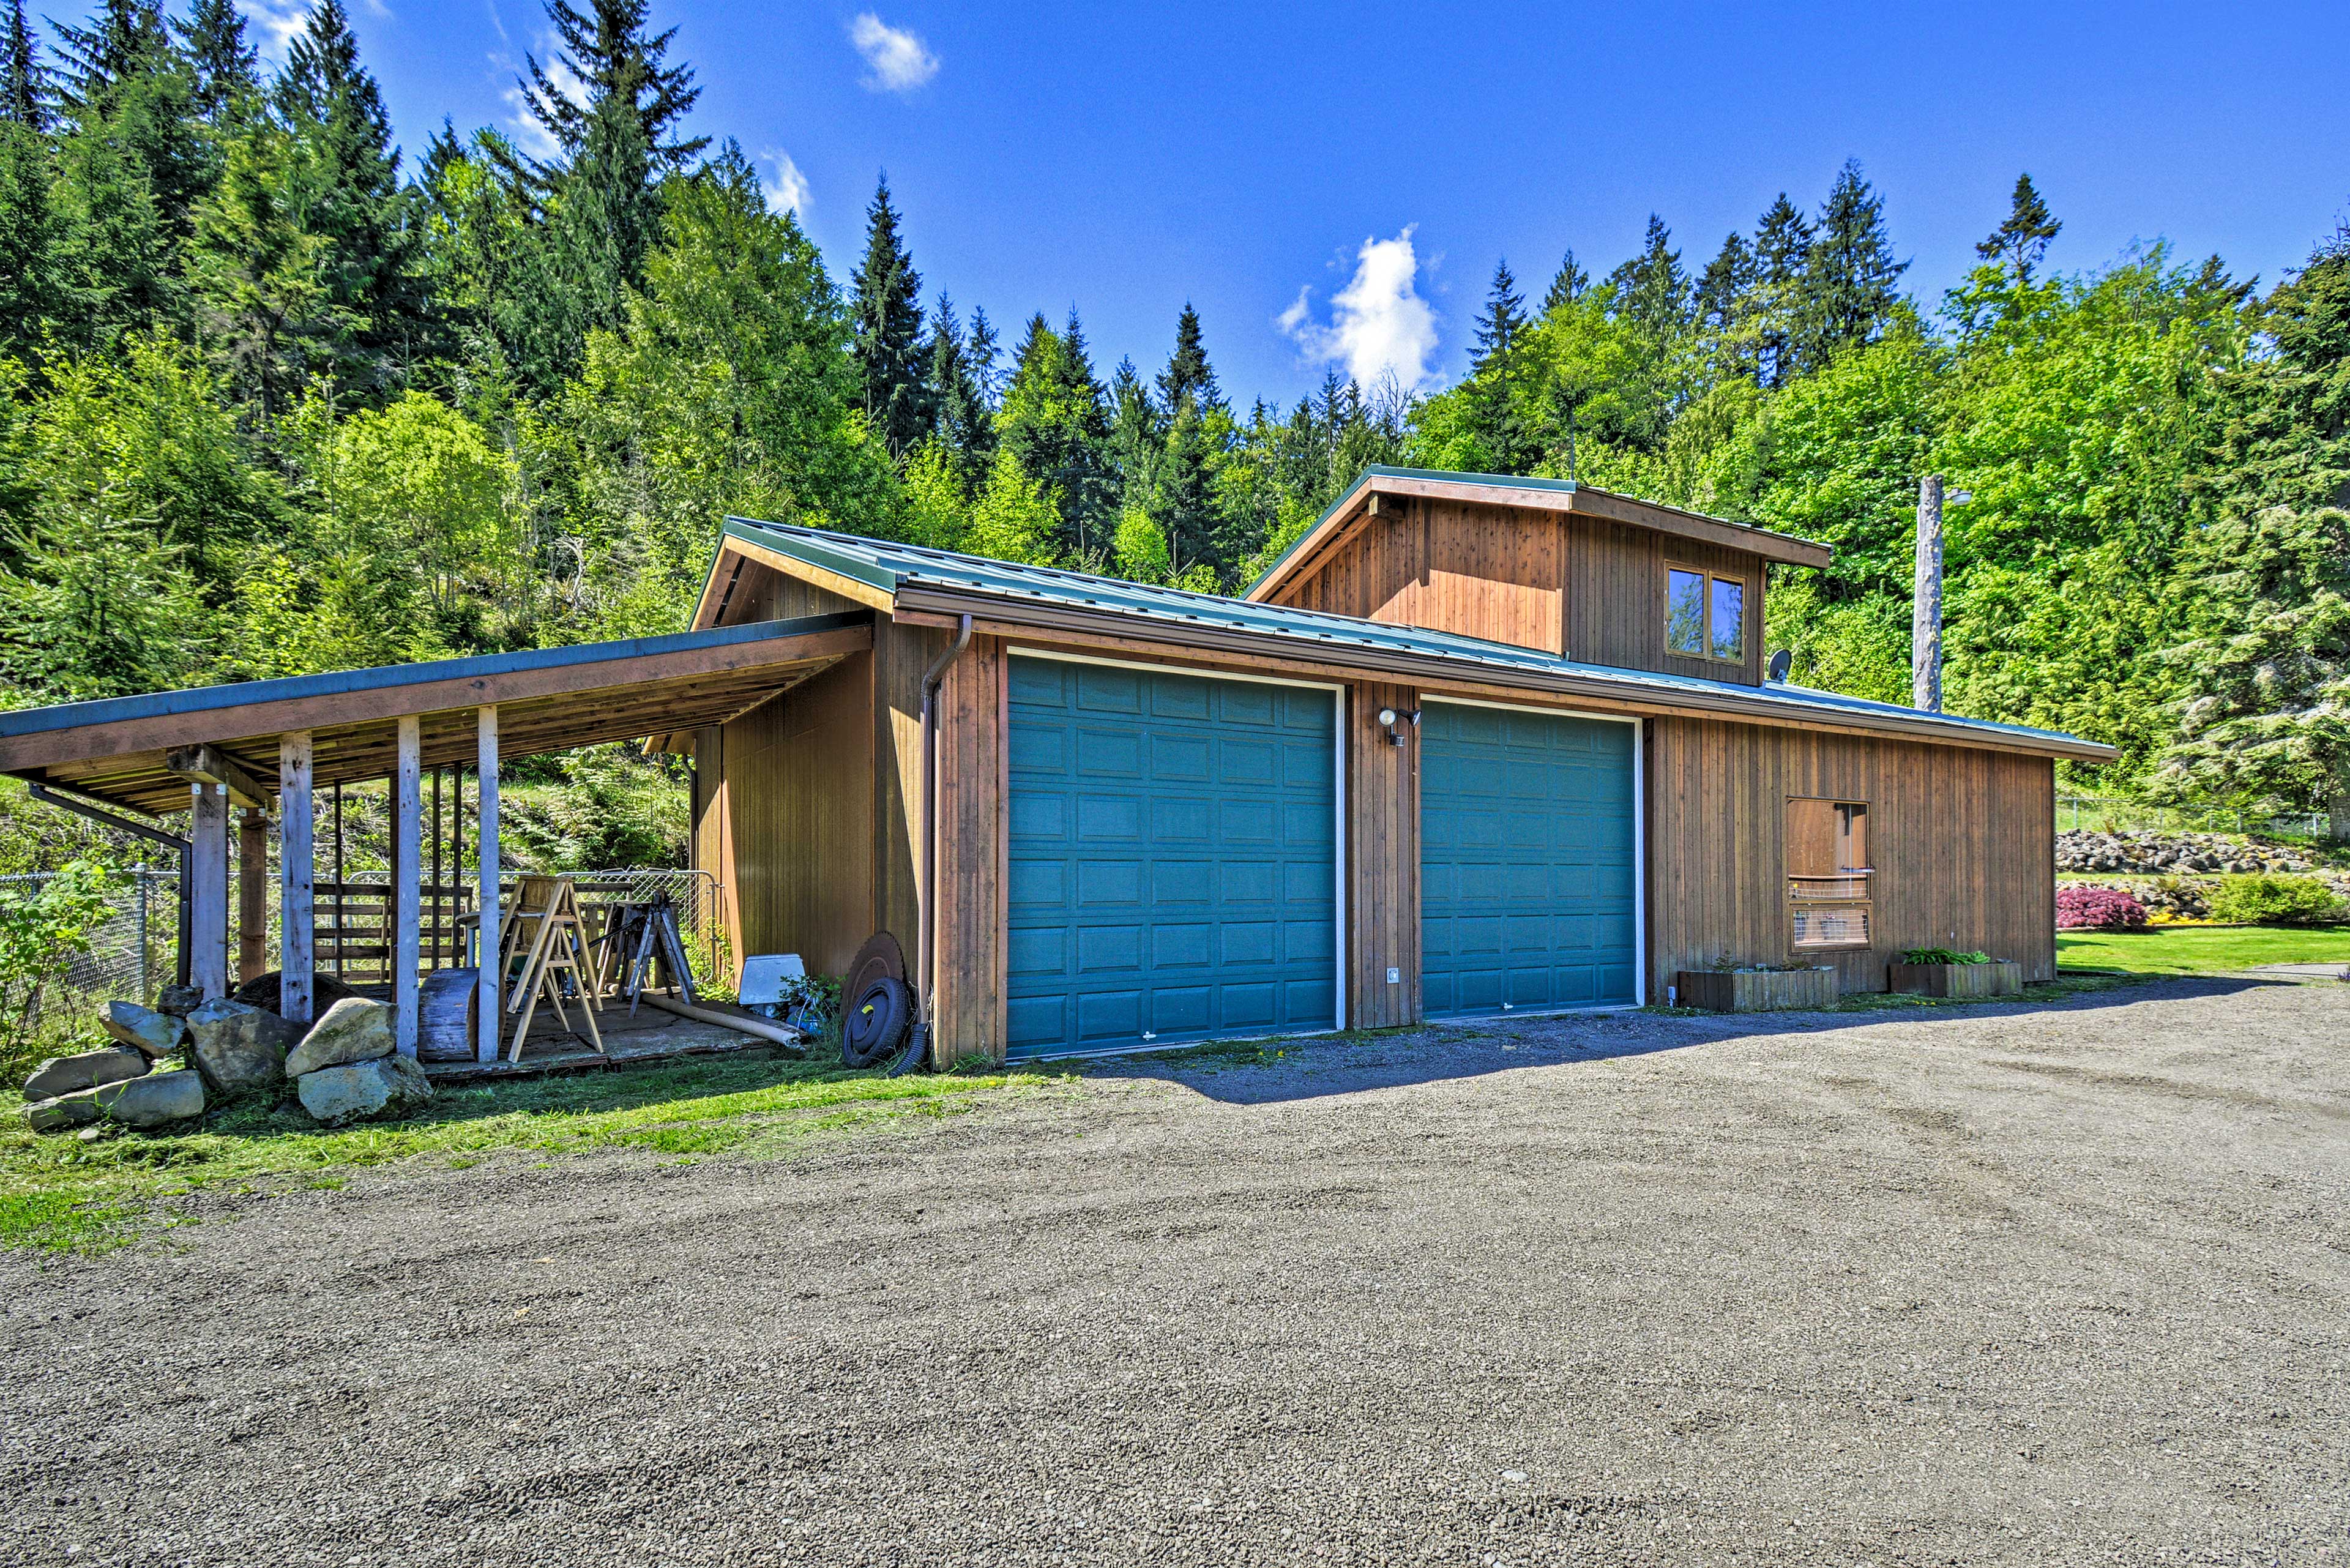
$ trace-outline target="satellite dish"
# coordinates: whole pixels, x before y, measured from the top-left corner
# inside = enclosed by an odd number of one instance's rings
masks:
[[[1792,652],[1783,649],[1773,653],[1770,659],[1768,669],[1768,680],[1773,683],[1783,683],[1788,680],[1792,663]]]

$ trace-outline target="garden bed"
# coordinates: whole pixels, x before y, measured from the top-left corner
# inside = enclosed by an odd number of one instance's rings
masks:
[[[2024,987],[2022,963],[2010,961],[1993,961],[1986,962],[1950,963],[1895,963],[1889,967],[1889,991],[1949,999],[1976,999],[2021,995]]]
[[[1675,982],[1680,1005],[1715,1012],[1745,1012],[1834,1007],[1839,996],[1836,971],[1824,966],[1794,970],[1736,970],[1677,971]]]

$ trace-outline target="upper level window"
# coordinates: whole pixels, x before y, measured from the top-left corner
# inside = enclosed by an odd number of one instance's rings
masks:
[[[1743,580],[1690,568],[1673,566],[1668,568],[1667,645],[1671,653],[1737,663],[1744,661]]]

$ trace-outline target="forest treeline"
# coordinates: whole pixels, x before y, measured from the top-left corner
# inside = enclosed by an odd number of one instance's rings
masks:
[[[683,134],[698,89],[639,0],[550,0],[556,50],[521,83],[549,156],[494,130],[442,130],[404,159],[338,0],[319,0],[276,71],[265,73],[233,0],[196,0],[182,17],[145,0],[107,0],[84,24],[38,28],[9,0],[0,94],[0,700],[14,705],[680,628],[691,609],[720,515],[733,512],[1213,591],[1244,585],[1369,462],[1563,476],[1829,541],[1836,564],[1773,579],[1769,632],[1804,681],[1896,701],[1907,696],[1912,513],[1921,472],[1971,496],[1950,514],[1947,704],[1957,712],[2074,730],[2122,746],[2106,784],[2216,804],[2350,806],[2350,242],[2337,233],[2272,288],[2151,244],[2078,275],[2043,265],[2060,223],[2024,178],[1965,282],[1935,300],[1908,292],[1877,190],[1849,163],[1815,209],[1783,196],[1700,264],[1653,217],[1639,253],[1598,276],[1568,254],[1540,296],[1497,266],[1466,377],[1433,396],[1337,378],[1288,409],[1231,400],[1187,305],[1162,367],[1098,369],[1076,311],[1012,330],[924,286],[886,182],[876,192],[858,266],[837,279],[735,143]]]

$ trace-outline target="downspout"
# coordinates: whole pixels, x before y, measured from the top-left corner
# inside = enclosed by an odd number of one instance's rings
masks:
[[[935,965],[935,870],[938,856],[935,754],[936,697],[946,670],[970,645],[972,636],[972,616],[962,613],[955,638],[925,671],[920,689],[921,775],[922,795],[920,837],[922,859],[918,877],[916,1024],[912,1039],[897,1070],[907,1071],[929,1054]]]
[[[28,793],[33,799],[68,811],[109,828],[138,836],[175,850],[179,858],[176,960],[176,984],[188,985],[191,971],[191,931],[192,893],[189,872],[190,841],[61,794],[40,782],[28,783]]]

